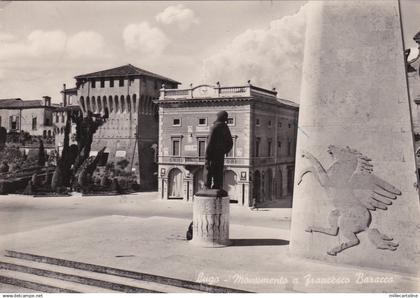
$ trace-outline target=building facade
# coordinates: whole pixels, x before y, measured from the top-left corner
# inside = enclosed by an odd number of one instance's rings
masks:
[[[229,194],[231,202],[246,206],[284,199],[291,199],[293,189],[294,167],[298,113],[298,105],[290,101],[279,99],[276,91],[263,89],[250,84],[236,87],[222,87],[218,84],[215,86],[203,85],[186,89],[161,89],[159,100],[155,101],[159,104],[159,194],[162,199],[180,199],[191,202],[195,193],[204,187],[203,172],[205,157],[205,150],[211,126],[216,119],[216,113],[224,109],[229,115],[228,123],[233,139],[233,147],[225,159],[224,188]]]
[[[5,127],[8,132],[26,132],[33,136],[38,136],[46,138],[54,138],[54,129],[52,121],[52,115],[57,106],[51,104],[51,98],[45,95],[42,100],[23,100],[19,98],[7,99],[0,99],[0,126]]]
[[[143,189],[152,189],[157,187],[157,161],[155,157],[158,140],[158,113],[157,106],[153,101],[159,97],[161,85],[165,85],[171,88],[177,88],[179,82],[128,64],[124,66],[76,76],[77,101],[83,113],[91,112],[95,114],[103,114],[108,113],[108,119],[98,130],[94,136],[91,154],[95,154],[104,147],[106,147],[107,162],[117,162],[124,159],[128,160],[131,170],[138,176],[138,181]]]
[[[55,137],[55,147],[61,155],[63,147],[64,139],[64,133],[65,127],[67,120],[67,111],[75,111],[82,112],[77,98],[77,89],[75,88],[66,89],[65,83],[61,92],[62,96],[62,102],[60,105],[53,113],[52,119],[54,127]],[[76,125],[72,122],[71,127],[69,142],[70,145],[76,143],[75,137],[76,131]]]

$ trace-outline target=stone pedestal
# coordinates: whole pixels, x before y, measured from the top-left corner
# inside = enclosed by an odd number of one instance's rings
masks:
[[[406,272],[417,273],[420,264],[419,201],[410,110],[405,70],[404,51],[398,1],[341,1],[309,2],[301,95],[290,247],[291,254],[338,264],[347,264]]]
[[[198,193],[194,196],[193,211],[193,238],[191,242],[195,245],[203,247],[222,247],[230,245],[229,236],[229,198],[224,191],[216,190],[206,190]]]

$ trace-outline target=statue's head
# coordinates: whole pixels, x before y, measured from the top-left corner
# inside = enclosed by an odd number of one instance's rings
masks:
[[[221,111],[217,113],[217,121],[223,122],[227,122],[228,118],[228,113],[225,111]]]

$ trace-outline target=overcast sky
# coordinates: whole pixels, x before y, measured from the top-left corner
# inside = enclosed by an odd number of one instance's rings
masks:
[[[305,1],[301,1],[187,2],[163,1],[151,2],[1,2],[0,9],[0,98],[19,97],[23,99],[36,99],[49,94],[55,102],[61,101],[59,92],[65,82],[69,88],[74,86],[74,76],[81,74],[119,66],[130,63],[141,68],[178,80],[185,86],[220,81],[221,85],[244,84],[250,78],[254,84],[267,88],[276,87],[280,97],[298,101],[305,25]],[[401,6],[406,46],[417,48],[412,38],[420,29],[420,0],[402,0]]]

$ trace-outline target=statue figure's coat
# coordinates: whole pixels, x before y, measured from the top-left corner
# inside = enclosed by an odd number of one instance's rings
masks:
[[[211,130],[208,144],[206,148],[205,185],[208,189],[223,189],[223,178],[224,156],[232,149],[233,143],[231,134],[228,125],[227,127],[228,114],[226,111],[222,111],[217,114],[217,119],[214,123]]]

